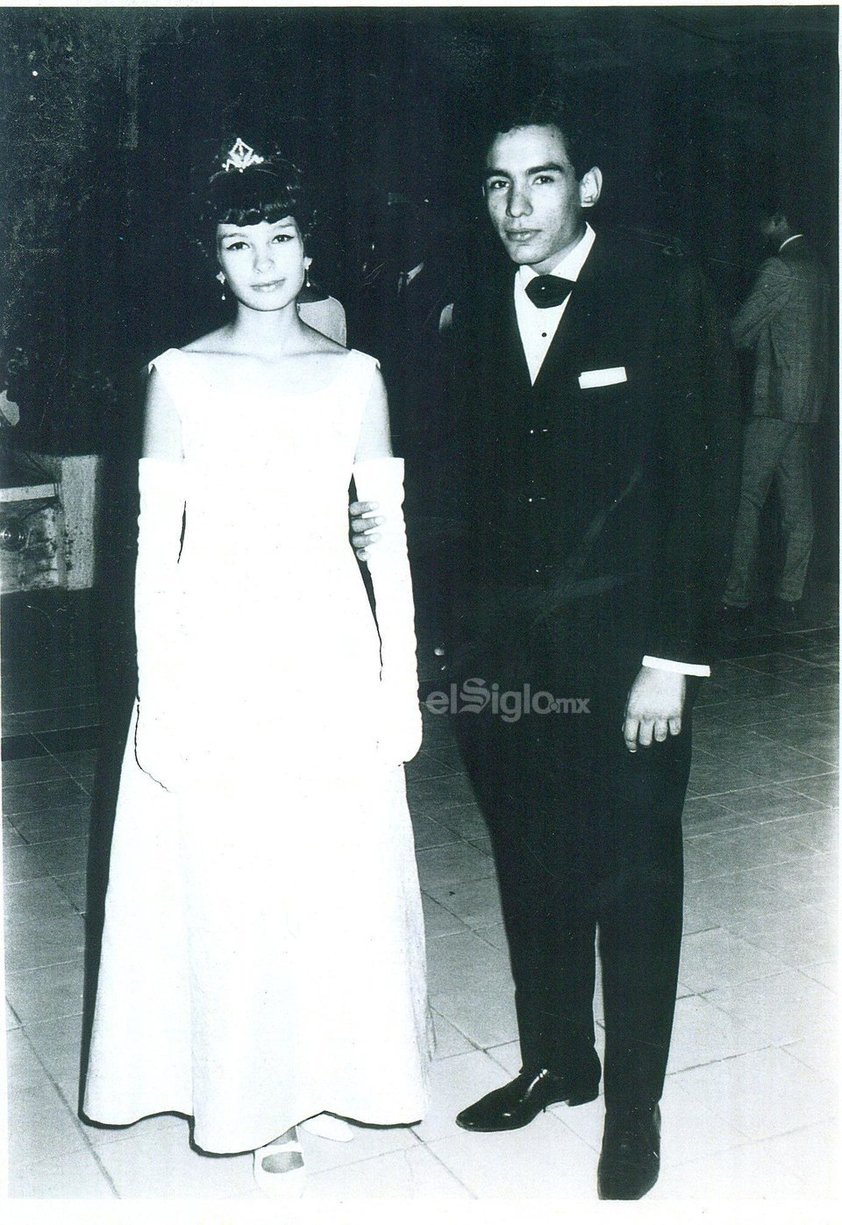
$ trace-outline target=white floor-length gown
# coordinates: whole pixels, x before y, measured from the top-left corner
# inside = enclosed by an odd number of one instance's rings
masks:
[[[138,767],[131,733],[125,755],[112,847],[103,944],[85,1099],[85,1114],[104,1124],[126,1124],[153,1113],[176,1111],[195,1118],[194,1142],[209,1153],[240,1152],[262,1146],[300,1120],[325,1110],[366,1123],[395,1124],[416,1121],[425,1113],[428,1043],[423,921],[403,770],[382,761],[376,749],[380,640],[348,534],[348,489],[361,420],[375,370],[374,360],[353,350],[335,362],[336,374],[325,387],[291,394],[247,360],[170,349],[153,363],[181,418],[186,511],[180,563],[182,635],[169,693],[183,767],[178,786],[167,791]]]

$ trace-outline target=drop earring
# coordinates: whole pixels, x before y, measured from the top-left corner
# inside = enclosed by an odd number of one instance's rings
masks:
[[[309,271],[312,261],[309,257],[304,260],[304,268],[305,272],[304,287],[309,289],[311,286],[309,275]]]
[[[216,280],[220,283],[222,287],[221,300],[224,301],[226,300],[225,288],[226,284],[226,278],[224,273],[220,270],[216,275]]]

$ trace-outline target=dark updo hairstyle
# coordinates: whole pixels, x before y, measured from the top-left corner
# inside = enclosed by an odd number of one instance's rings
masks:
[[[242,170],[231,167],[217,170],[207,182],[199,208],[199,241],[208,256],[214,256],[216,248],[216,228],[219,224],[254,225],[264,221],[271,223],[293,216],[305,241],[312,233],[313,211],[303,186],[301,174],[294,164],[275,153]],[[217,164],[222,165],[226,159],[222,156]]]

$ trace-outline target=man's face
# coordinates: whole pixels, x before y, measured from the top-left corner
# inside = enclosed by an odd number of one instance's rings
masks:
[[[518,265],[530,265],[538,274],[550,272],[560,258],[578,242],[586,228],[583,209],[595,204],[601,190],[601,173],[594,167],[577,181],[561,132],[555,126],[527,126],[499,134],[488,149],[484,182],[484,193],[491,220],[510,258]]]
[[[786,223],[780,212],[771,212],[767,210],[758,212],[758,230],[767,245],[776,249],[786,235]]]

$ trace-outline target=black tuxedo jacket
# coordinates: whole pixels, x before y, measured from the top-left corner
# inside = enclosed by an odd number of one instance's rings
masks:
[[[531,383],[517,327],[513,297],[514,266],[508,261],[493,269],[456,305],[455,326],[453,510],[459,525],[451,645],[471,664],[502,655],[514,640],[565,668],[572,658],[615,673],[622,658],[623,686],[645,653],[691,663],[707,661],[697,613],[704,531],[705,420],[713,354],[704,281],[688,260],[598,233],[535,384]]]

